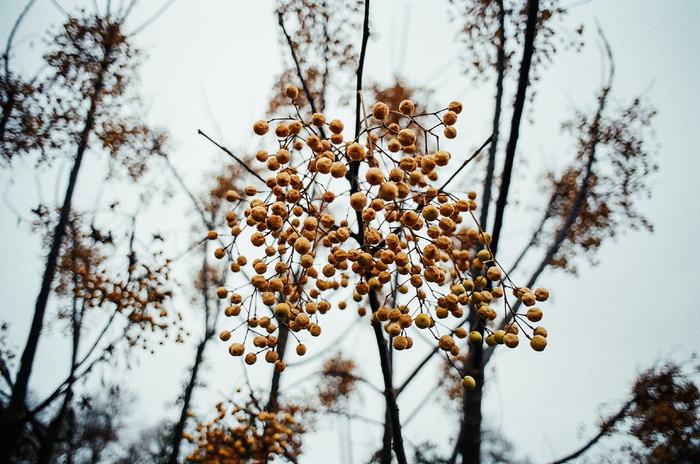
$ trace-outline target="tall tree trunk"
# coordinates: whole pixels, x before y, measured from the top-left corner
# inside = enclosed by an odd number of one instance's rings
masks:
[[[539,0],[527,0],[528,13],[523,48],[523,55],[519,73],[518,86],[514,104],[510,133],[506,149],[506,156],[502,176],[502,182],[497,203],[493,231],[492,252],[496,253],[503,223],[503,217],[508,197],[509,188],[519,133],[519,129],[529,84],[529,77],[537,25],[539,4]],[[451,462],[455,462],[457,455],[462,455],[462,464],[479,464],[481,460],[481,429],[482,417],[481,406],[483,395],[484,377],[484,354],[483,345],[471,345],[466,367],[466,374],[473,376],[476,381],[476,387],[472,390],[466,390],[464,394],[463,414],[455,450]],[[497,106],[494,115],[494,133],[498,133],[498,119],[500,115],[499,98],[502,99],[502,80],[500,80],[501,89],[497,89]],[[488,219],[488,213],[481,212],[482,228]],[[502,5],[498,18],[503,26],[505,20]],[[484,192],[490,191],[491,185],[484,184]],[[505,62],[500,63],[500,49],[498,62],[504,66]],[[493,161],[490,157],[489,164]]]
[[[527,18],[523,48],[523,54],[519,72],[518,86],[514,104],[509,138],[506,148],[505,159],[499,195],[497,202],[492,236],[491,249],[496,254],[502,230],[504,213],[508,199],[509,189],[519,134],[519,130],[525,103],[527,90],[529,83],[529,76],[534,48],[534,43],[538,19],[539,0],[527,0]]]
[[[173,430],[173,438],[170,456],[168,460],[168,464],[177,464],[180,452],[180,447],[187,418],[187,414],[190,408],[191,400],[198,376],[199,368],[203,359],[203,355],[207,342],[212,338],[206,336],[198,345],[194,364],[192,368],[190,378],[185,390],[181,412],[179,419]]]
[[[215,333],[215,326],[217,311],[212,312],[210,309],[208,267],[208,248],[205,244],[204,249],[204,256],[202,268],[202,286],[203,304],[205,311],[205,333],[203,338],[197,348],[195,359],[191,372],[190,378],[185,389],[181,411],[179,419],[173,430],[172,447],[170,455],[168,460],[168,464],[177,464],[180,452],[180,448],[182,441],[182,437],[190,408],[192,396],[197,382],[200,367],[203,360],[203,356],[207,343],[211,340]]]
[[[78,354],[83,318],[85,307],[84,301],[81,300],[80,308],[78,308],[78,299],[74,297],[72,303],[71,321],[72,339],[71,369],[69,375],[67,389],[59,411],[49,425],[47,431],[40,448],[37,460],[37,464],[49,464],[59,437],[59,433],[65,429],[65,422],[73,397],[73,391],[72,387],[76,379],[76,372],[78,364]],[[72,226],[73,246],[73,250],[77,249],[75,240],[76,232]],[[78,285],[77,274],[73,275],[73,286]]]
[[[505,12],[502,0],[496,2],[499,8],[498,16],[499,24],[500,43],[496,44],[497,50],[497,68],[496,91],[494,107],[494,115],[492,125],[492,141],[489,147],[487,171],[484,181],[482,200],[482,206],[480,218],[481,227],[486,231],[488,227],[488,217],[492,195],[493,183],[495,171],[495,163],[500,133],[500,122],[502,109],[503,93],[503,83],[505,75],[506,58],[505,49]]]
[[[94,85],[89,108],[85,118],[85,124],[81,134],[58,222],[54,230],[51,247],[47,257],[41,288],[36,302],[34,315],[27,341],[21,359],[19,369],[8,406],[2,413],[0,419],[0,462],[8,462],[15,451],[23,430],[28,420],[26,403],[28,390],[28,386],[41,333],[49,297],[56,272],[60,251],[71,213],[73,196],[83,158],[89,144],[89,138],[94,129],[96,112],[101,99],[104,82],[111,60],[111,45],[107,44],[102,62]]]

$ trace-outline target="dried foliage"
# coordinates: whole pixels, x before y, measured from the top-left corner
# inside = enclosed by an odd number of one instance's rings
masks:
[[[301,79],[305,82],[316,111],[324,112],[326,105],[326,97],[331,90],[345,99],[351,96],[347,91],[353,87],[349,79],[357,66],[359,38],[355,32],[361,29],[363,1],[357,0],[339,2],[333,1],[299,0],[277,0],[277,14],[285,29],[281,29],[280,42],[283,50],[289,50],[292,57],[288,66],[276,80],[277,83],[270,102],[269,114],[280,114],[292,108],[288,99],[281,97],[285,88],[291,84],[300,84]],[[306,92],[301,93],[298,103],[301,108],[311,108]]]
[[[118,175],[124,167],[129,177],[135,180],[144,174],[148,165],[148,155],[165,145],[165,135],[146,126],[134,114],[133,109],[138,107],[138,99],[133,93],[139,54],[123,31],[123,18],[85,14],[81,17],[70,17],[53,39],[48,53],[44,57],[47,70],[27,83],[22,83],[19,76],[7,72],[2,78],[2,137],[0,141],[0,153],[4,159],[31,154],[37,155],[36,163],[50,163],[57,158],[64,159],[73,147],[83,143],[104,149],[111,161],[110,176]]]
[[[491,70],[498,68],[498,50],[504,51],[504,67],[506,71],[512,68],[517,60],[517,54],[522,47],[522,43],[527,15],[526,2],[511,0],[449,0],[455,10],[453,20],[462,26],[458,37],[463,45],[464,53],[460,56],[466,74],[475,79],[489,79]],[[561,6],[561,0],[540,1],[537,29],[537,45],[533,60],[532,80],[536,80],[538,76],[538,69],[552,61],[555,54],[563,48],[581,47],[582,26],[573,33],[557,29],[556,23],[561,21],[566,12]],[[500,14],[504,15],[503,25],[501,21]]]
[[[318,395],[322,407],[331,412],[341,411],[345,411],[347,406],[347,402],[351,394],[355,391],[357,387],[356,383],[358,379],[355,373],[356,365],[352,359],[344,358],[340,352],[326,361],[324,363],[321,371],[322,379],[318,386]]]
[[[657,464],[676,462],[695,462],[700,456],[700,392],[680,366],[670,363],[660,368],[652,369],[642,374],[633,387],[633,403],[624,420],[616,426],[617,430],[625,432],[636,438],[641,446],[631,444],[625,447],[633,461]]]
[[[605,238],[612,237],[626,228],[652,230],[651,224],[637,208],[637,201],[650,196],[650,176],[657,168],[654,159],[654,152],[649,146],[648,132],[655,112],[653,108],[636,98],[631,104],[618,111],[596,117],[579,112],[574,120],[564,124],[564,128],[578,137],[578,151],[574,162],[560,176],[548,175],[552,190],[547,215],[563,224],[571,212],[588,171],[591,171],[586,192],[574,223],[567,229],[566,238],[551,264],[574,273],[576,269],[571,260],[576,256],[583,255],[595,263],[595,253]],[[561,231],[560,225],[552,236]]]
[[[283,456],[292,461],[301,453],[301,438],[306,431],[303,421],[306,410],[296,405],[280,405],[277,412],[264,411],[254,400],[242,406],[220,403],[216,405],[217,415],[211,422],[197,424],[195,435],[185,434],[185,439],[196,443],[196,449],[186,458],[190,462],[209,464],[264,464],[278,456]]]

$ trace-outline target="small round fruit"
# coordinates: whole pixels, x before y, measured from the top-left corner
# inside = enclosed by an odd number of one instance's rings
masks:
[[[541,320],[543,316],[541,309],[534,307],[533,308],[529,308],[526,313],[526,318],[532,322],[537,322]]]
[[[267,133],[269,129],[269,125],[266,121],[262,120],[258,120],[253,126],[254,133],[260,136],[261,136]]]
[[[457,101],[452,101],[448,106],[448,110],[452,111],[457,114],[461,113],[463,107],[462,103]]]
[[[431,319],[427,314],[423,313],[421,313],[415,317],[414,322],[417,327],[421,329],[425,329],[429,327],[430,327]]]
[[[530,341],[530,346],[536,351],[542,351],[546,348],[547,344],[547,340],[544,336],[540,335],[534,335]]]
[[[414,112],[415,108],[415,107],[414,103],[410,100],[403,100],[399,105],[399,111],[405,115],[409,115],[409,116]]]
[[[281,319],[288,317],[290,313],[290,308],[288,304],[286,303],[280,303],[275,307],[274,312],[275,316]]]
[[[493,335],[494,335],[494,338],[497,344],[503,344],[504,342],[505,331],[501,330],[497,330]]]
[[[244,353],[245,349],[244,345],[240,343],[233,343],[229,348],[229,353],[233,356],[240,356]]]
[[[294,85],[289,85],[285,90],[285,94],[288,98],[295,99],[298,97],[299,91],[298,87]]]
[[[546,301],[549,297],[549,291],[544,288],[537,288],[534,293],[536,300],[541,302]]]
[[[468,336],[468,340],[470,344],[475,345],[482,343],[483,338],[482,334],[477,331],[471,331]]]
[[[388,115],[389,113],[389,109],[387,105],[385,103],[379,102],[374,105],[371,110],[373,115],[376,119],[381,120],[385,119]]]
[[[514,348],[518,346],[519,342],[519,339],[517,335],[512,333],[506,333],[503,338],[503,341],[506,346],[510,348]]]
[[[228,295],[228,290],[224,287],[219,287],[216,292],[217,296],[219,299],[223,299],[227,297]]]
[[[297,344],[296,351],[297,355],[302,356],[306,353],[306,346],[303,344],[299,344],[298,346]]]
[[[475,379],[471,376],[465,376],[461,381],[462,386],[467,390],[471,390],[475,388],[476,387],[476,383]]]

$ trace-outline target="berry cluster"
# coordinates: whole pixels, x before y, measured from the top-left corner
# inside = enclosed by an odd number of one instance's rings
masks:
[[[265,187],[246,186],[241,192],[230,190],[226,197],[234,206],[225,216],[232,241],[214,252],[217,259],[230,258],[232,272],[245,274],[245,284],[234,290],[224,287],[218,288],[218,297],[231,301],[224,314],[244,318],[235,329],[222,331],[220,338],[229,342],[239,327],[246,334],[228,348],[233,356],[245,356],[246,363],[254,364],[260,354],[279,371],[285,368],[276,351],[278,327],[288,328],[294,336],[302,330],[315,337],[321,333],[320,317],[335,306],[342,311],[348,304],[345,297],[333,296],[333,292],[347,288],[361,316],[367,314],[368,304],[372,322],[382,324],[395,350],[411,349],[413,342],[409,330],[429,330],[441,349],[454,356],[461,351],[453,336],[475,343],[503,343],[510,347],[518,346],[520,331],[526,334],[535,350],[542,350],[546,344],[546,330],[528,325],[541,319],[542,311],[532,305],[549,297],[545,289],[532,290],[515,286],[492,255],[489,235],[483,231],[475,217],[477,195],[474,191],[449,193],[446,188],[452,178],[437,187],[438,178],[461,169],[450,166],[452,154],[439,148],[441,138],[453,139],[462,103],[454,102],[438,112],[415,114],[415,104],[407,99],[392,111],[386,103],[375,103],[358,136],[346,141],[343,122],[317,113],[305,120],[295,105],[297,116],[254,123],[253,131],[261,137],[273,131],[277,144],[273,152],[259,151],[255,157],[272,174],[264,180]],[[500,302],[513,321],[501,332],[488,328],[498,315],[494,306]],[[451,330],[446,323],[450,317],[463,323],[471,310],[479,316],[471,333],[461,327]],[[515,313],[506,291],[530,308],[525,316]],[[285,93],[292,101],[299,96],[297,87],[289,86]],[[300,341],[296,352],[302,356],[307,349]],[[254,260],[244,256],[252,244]],[[208,239],[225,238],[211,230]]]
[[[256,464],[269,462],[276,455],[280,456],[295,457],[301,452],[301,435],[307,430],[297,421],[304,412],[297,406],[282,406],[279,412],[275,413],[262,410],[253,404],[242,407],[220,403],[216,405],[217,414],[212,422],[197,424],[196,435],[183,434],[183,438],[196,443],[196,447],[187,458],[188,462],[216,464],[231,464],[245,462]]]

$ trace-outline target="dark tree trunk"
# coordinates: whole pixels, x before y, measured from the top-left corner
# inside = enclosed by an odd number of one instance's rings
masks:
[[[105,76],[110,64],[112,47],[108,43],[105,47],[105,54],[94,86],[89,108],[85,118],[85,124],[81,134],[58,222],[54,230],[51,247],[46,260],[45,270],[40,291],[36,303],[34,315],[27,341],[21,359],[18,373],[7,408],[0,414],[0,462],[8,462],[15,451],[28,417],[27,404],[28,386],[41,333],[49,297],[56,272],[60,251],[69,221],[73,196],[83,158],[89,144],[89,138],[94,129],[96,112],[101,99]]]
[[[539,0],[527,0],[527,20],[523,48],[523,55],[519,71],[518,86],[514,104],[510,132],[505,155],[505,161],[502,176],[502,181],[496,207],[491,246],[492,252],[496,254],[502,229],[505,209],[508,199],[509,189],[519,134],[520,125],[526,99],[526,95],[529,84],[529,76],[534,48],[534,43],[538,19]]]

